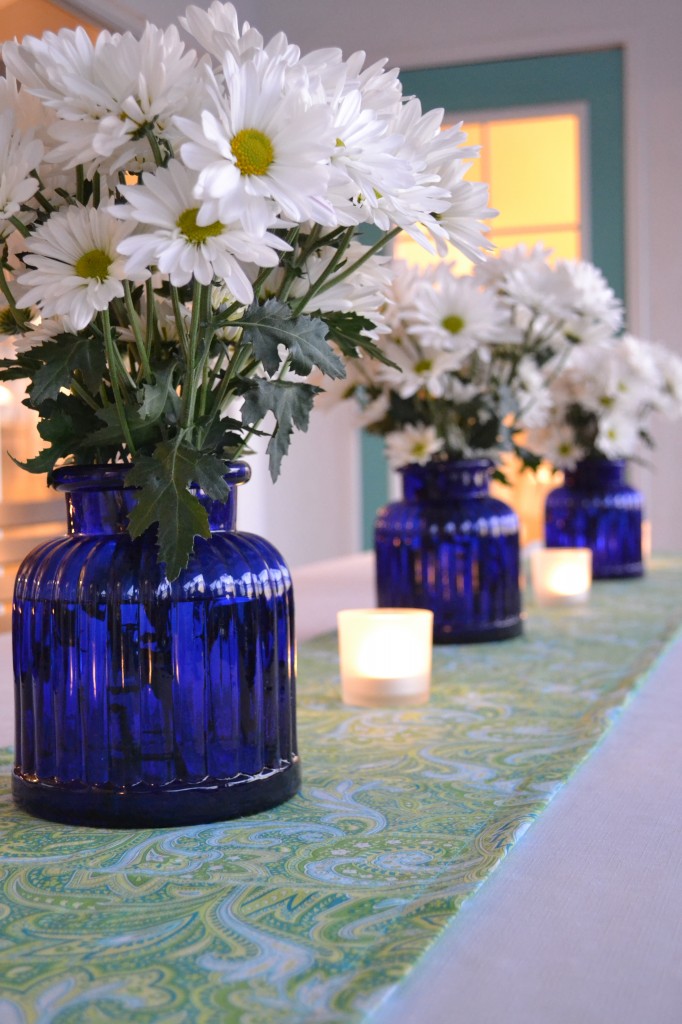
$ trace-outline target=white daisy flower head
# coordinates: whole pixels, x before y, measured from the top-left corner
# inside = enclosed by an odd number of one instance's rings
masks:
[[[377,371],[377,377],[380,382],[393,390],[403,399],[408,399],[421,392],[435,399],[442,398],[446,393],[451,374],[460,368],[462,361],[462,354],[449,352],[423,345],[399,346],[384,346],[385,353],[399,368],[382,365]]]
[[[309,92],[302,86],[298,74],[295,88],[290,87],[290,69],[285,59],[269,57],[263,53],[239,66],[229,54],[223,64],[224,84],[213,78],[210,93],[215,109],[204,110],[199,124],[178,118],[178,124],[189,139],[181,148],[182,159],[187,166],[198,172],[196,195],[202,205],[198,224],[207,224],[219,220],[229,224],[241,219],[248,231],[271,220],[270,205],[275,202],[284,217],[298,223],[310,220],[326,224],[335,224],[335,215],[326,195],[329,176],[329,161],[334,145],[333,124],[330,112],[324,103],[312,103]]]
[[[682,359],[663,345],[656,343],[651,343],[660,370],[662,385],[657,404],[660,411],[668,417],[673,419],[682,416]]]
[[[547,424],[552,407],[552,395],[545,383],[544,375],[533,358],[529,356],[523,356],[516,367],[514,387],[519,408],[518,424],[521,429],[539,428]]]
[[[578,444],[573,427],[564,421],[561,411],[555,408],[550,415],[550,422],[541,428],[529,430],[528,435],[528,445],[534,452],[543,455],[554,467],[568,469],[575,467],[576,463],[586,457],[587,453],[583,447]]]
[[[388,433],[385,439],[385,451],[390,466],[394,469],[399,469],[412,464],[425,465],[431,461],[434,455],[442,451],[444,444],[443,439],[438,436],[436,429],[433,425],[417,424],[408,424],[401,430]]]
[[[577,260],[559,260],[555,270],[557,277],[558,287],[562,287],[563,279],[569,280],[574,292],[574,310],[583,318],[603,324],[605,329],[613,333],[618,332],[622,326],[623,312],[622,304],[600,270],[590,262]]]
[[[237,11],[232,3],[223,3],[215,0],[206,10],[195,5],[189,6],[179,21],[180,25],[195,39],[206,52],[221,61],[226,53],[230,53],[235,59],[248,58],[255,52],[263,49],[264,44],[263,35],[245,21],[240,29]]]
[[[73,334],[76,329],[68,317],[60,316],[41,317],[37,311],[28,326],[28,331],[15,335],[15,348],[17,352],[24,352],[40,346],[46,341],[50,341],[63,334]]]
[[[338,224],[349,225],[365,222],[373,223],[385,204],[387,196],[413,185],[413,174],[409,162],[397,154],[402,142],[401,136],[389,132],[388,122],[363,105],[363,95],[358,88],[344,93],[331,107],[334,117],[335,147],[331,156],[332,173],[328,195],[335,208]]]
[[[141,278],[144,274],[131,278],[125,268],[125,261],[118,251],[119,244],[133,230],[133,225],[116,221],[104,208],[98,209],[70,206],[53,215],[36,229],[27,243],[24,262],[33,269],[24,272],[19,280],[22,290],[22,306],[36,305],[45,317],[55,314],[68,317],[76,330],[85,328],[100,311],[106,310],[113,299],[124,296],[123,280]]]
[[[634,457],[641,442],[640,425],[637,419],[631,415],[631,411],[614,408],[599,420],[595,446],[601,454],[610,459],[629,458]]]
[[[22,205],[29,201],[38,189],[38,181],[32,174],[40,164],[43,153],[43,145],[41,141],[32,137],[31,132],[25,135],[18,130],[14,111],[10,109],[0,113],[0,236],[3,240],[16,229],[10,218],[24,222],[26,218],[21,209]]]
[[[113,34],[102,30],[93,44],[83,28],[44,34],[41,38],[25,37],[22,43],[5,43],[3,54],[8,67],[29,91],[55,112],[57,118],[49,130],[56,144],[46,158],[67,168],[85,165],[91,177],[97,169],[111,174],[123,170],[135,172],[156,166],[157,160],[151,135],[170,149],[182,140],[174,124],[175,115],[191,116],[197,113],[197,60],[193,51],[187,52],[175,26],[162,30],[148,23],[139,41],[131,33]]]
[[[252,263],[260,267],[276,266],[279,259],[277,251],[289,248],[279,237],[265,230],[258,235],[244,230],[241,224],[231,225],[216,221],[210,224],[198,225],[199,204],[193,195],[197,176],[176,160],[153,174],[145,174],[141,184],[120,188],[128,204],[108,207],[113,216],[139,226],[138,232],[121,240],[118,252],[127,257],[126,272],[134,277],[154,266],[176,286],[186,285],[193,277],[201,284],[209,285],[218,277],[240,303],[251,303],[254,289],[242,265]]]
[[[546,265],[553,251],[541,243],[537,243],[530,248],[524,244],[498,250],[493,257],[475,266],[473,270],[474,277],[481,285],[498,290],[505,290],[506,279],[510,272],[528,263]]]
[[[419,338],[421,342],[441,350],[460,353],[460,360],[479,346],[501,338],[502,312],[494,295],[479,288],[471,276],[455,276],[448,265],[440,265],[429,279],[423,281],[415,290],[412,306],[405,312],[405,320],[409,332]]]

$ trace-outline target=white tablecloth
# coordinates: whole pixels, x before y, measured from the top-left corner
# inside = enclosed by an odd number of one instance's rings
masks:
[[[611,1024],[682,1024],[682,637],[659,660],[648,681],[600,745],[460,913],[399,991],[371,1020],[371,1024]],[[294,574],[299,639],[333,629],[338,608],[373,606],[372,557],[365,554],[298,569]],[[0,746],[12,742],[11,658],[9,636],[0,636]]]

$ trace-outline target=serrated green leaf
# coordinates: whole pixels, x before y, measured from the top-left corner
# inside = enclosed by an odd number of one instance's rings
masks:
[[[173,385],[173,374],[175,367],[171,362],[154,369],[154,381],[144,383],[141,388],[142,398],[139,407],[140,420],[157,421],[164,415],[168,422],[175,423],[179,418],[181,406],[180,400]]]
[[[288,350],[292,368],[297,373],[306,377],[315,365],[325,374],[334,379],[342,379],[345,375],[344,364],[327,343],[327,327],[322,319],[305,316],[294,317],[287,305],[275,299],[268,299],[262,306],[254,305],[247,311],[241,322],[245,338],[252,344],[254,352],[270,376],[277,372],[282,363],[278,346],[283,345]]]
[[[374,324],[371,320],[356,313],[351,311],[347,312],[320,313],[320,317],[327,324],[329,336],[337,344],[343,355],[349,358],[357,358],[363,353],[369,357],[396,369],[402,369],[384,353],[379,346],[362,332],[374,328]]]
[[[86,387],[94,394],[98,391],[105,371],[106,363],[103,348],[96,340],[65,334],[52,341],[45,342],[37,350],[31,350],[34,355],[42,360],[43,364],[33,377],[33,382],[28,390],[32,406],[37,409],[46,399],[56,398],[61,388],[70,386],[73,374],[77,369],[81,373]]]
[[[201,456],[193,449],[177,440],[158,444],[151,456],[138,455],[127,477],[126,486],[139,488],[135,505],[129,517],[129,530],[132,537],[139,537],[148,529],[158,524],[158,544],[160,561],[165,562],[168,579],[174,580],[188,563],[196,536],[210,537],[210,530],[207,512],[195,496],[189,490],[189,485],[199,474],[206,480],[214,481],[214,466],[203,465],[203,459],[209,458],[212,463],[220,461],[208,456]],[[198,461],[202,462],[201,469],[197,470]]]
[[[273,381],[262,379],[254,379],[250,390],[246,392],[242,409],[242,420],[248,424],[258,424],[269,411],[274,414],[277,424],[267,447],[271,477],[275,481],[280,473],[281,461],[288,450],[292,433],[295,428],[305,432],[308,426],[310,413],[316,396],[323,389],[304,383]]]

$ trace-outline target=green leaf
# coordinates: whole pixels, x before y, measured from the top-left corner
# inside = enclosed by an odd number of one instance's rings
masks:
[[[241,419],[247,424],[258,424],[269,411],[274,414],[277,424],[267,448],[271,478],[276,481],[280,471],[281,461],[288,450],[292,432],[296,428],[306,432],[315,396],[323,389],[304,383],[273,381],[258,378],[251,381],[251,388],[245,393]]]
[[[31,472],[44,472],[52,469],[56,460],[77,454],[83,451],[98,422],[93,411],[76,397],[60,393],[56,399],[45,399],[40,408],[40,420],[38,424],[38,431],[42,439],[50,443],[50,447],[42,450],[38,455],[24,463],[15,460],[17,464]]]
[[[170,423],[178,422],[181,408],[181,402],[173,384],[173,374],[175,367],[173,363],[168,363],[154,369],[154,379],[152,383],[147,382],[142,385],[142,398],[139,408],[140,420],[157,421],[163,417]]]
[[[374,322],[354,312],[319,313],[322,320],[327,324],[329,335],[341,351],[343,355],[349,358],[357,358],[363,353],[369,357],[375,359],[383,364],[398,369],[402,369],[394,362],[368,337],[361,332],[374,328]]]
[[[267,373],[271,376],[277,372],[282,362],[279,353],[279,344],[288,348],[292,369],[297,373],[306,377],[315,365],[326,375],[335,379],[342,379],[345,375],[344,364],[327,343],[327,327],[322,319],[305,316],[294,317],[289,307],[275,299],[268,299],[262,306],[254,305],[246,312],[241,322],[245,337],[252,345],[256,356],[262,363]]]
[[[46,399],[57,397],[61,388],[70,386],[73,373],[78,370],[82,375],[85,386],[95,395],[98,391],[104,375],[106,364],[104,350],[96,340],[68,334],[60,335],[53,341],[44,342],[38,349],[31,350],[32,355],[40,358],[44,363],[34,375],[32,384],[28,390],[32,406],[36,409]]]
[[[159,443],[151,456],[138,455],[127,477],[126,486],[139,488],[136,504],[129,517],[129,530],[132,537],[139,537],[148,529],[158,524],[158,544],[160,560],[165,563],[168,579],[174,580],[186,566],[193,549],[195,536],[210,537],[208,513],[188,487],[193,482],[197,482],[212,497],[223,501],[229,490],[224,480],[225,465],[214,456],[202,454],[180,440]]]

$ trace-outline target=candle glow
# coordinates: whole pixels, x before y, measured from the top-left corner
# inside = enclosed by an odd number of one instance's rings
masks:
[[[424,703],[428,700],[431,675],[433,612],[422,609],[353,609],[338,612],[339,651],[343,701],[348,704],[369,707],[414,705]]]
[[[588,597],[591,586],[592,562],[592,554],[589,548],[542,548],[531,552],[531,579],[536,600],[542,604],[568,604],[584,602]]]

